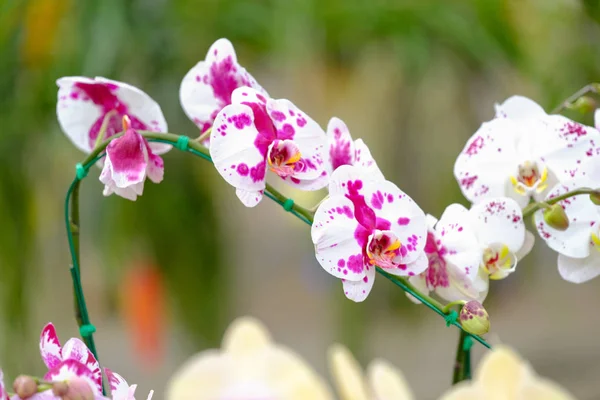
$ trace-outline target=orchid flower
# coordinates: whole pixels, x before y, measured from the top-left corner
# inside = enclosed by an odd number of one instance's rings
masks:
[[[488,286],[485,276],[480,269],[483,254],[478,242],[475,232],[468,221],[469,210],[458,204],[452,204],[446,208],[439,221],[431,215],[427,215],[427,238],[425,247],[428,263],[427,269],[420,274],[409,278],[410,282],[422,292],[426,294],[432,291],[445,300],[452,301],[471,299],[483,300],[487,294]]]
[[[177,371],[168,383],[165,399],[170,400],[212,400],[216,399],[239,400],[255,399],[318,400],[329,400],[334,399],[325,381],[301,358],[287,347],[275,343],[264,325],[252,318],[244,317],[233,322],[227,330],[224,336],[221,349],[212,349],[201,352],[193,357]]]
[[[68,385],[70,380],[78,380],[77,387],[72,387],[76,393],[85,392],[89,395],[93,395],[94,400],[108,400],[102,393],[101,387],[98,388],[96,379],[93,372],[89,369],[87,365],[81,363],[73,359],[66,359],[50,369],[48,373],[44,376],[44,380],[54,382],[67,382]],[[31,400],[60,400],[64,397],[54,395],[51,389],[40,393],[28,398]],[[80,398],[71,396],[67,398]]]
[[[426,226],[424,213],[412,199],[391,182],[380,179],[379,175],[357,167],[345,165],[338,168],[333,172],[329,186],[329,198],[322,202],[316,212],[311,231],[312,240],[315,245],[316,257],[321,266],[332,275],[342,279],[345,295],[350,299],[357,302],[363,301],[368,295],[373,285],[377,266],[394,275],[405,276],[417,275],[427,268],[427,259],[423,250],[426,242]]]
[[[82,371],[88,377],[86,370],[89,370],[89,379],[93,382],[95,389],[102,391],[102,377],[100,367],[98,362],[92,353],[80,339],[76,338],[71,338],[61,347],[54,325],[49,322],[42,330],[40,338],[40,350],[42,358],[49,370],[49,377],[62,374],[64,372]],[[85,366],[85,370],[81,369]]]
[[[334,170],[343,165],[355,165],[366,169],[370,169],[372,174],[377,174],[378,179],[383,180],[383,176],[365,143],[360,139],[353,141],[348,128],[344,122],[338,118],[334,117],[328,122],[327,133],[329,157],[329,164],[328,172],[331,174]]]
[[[550,226],[544,219],[542,210],[535,212],[535,221],[538,232],[550,248],[558,252],[558,270],[563,279],[575,283],[583,283],[600,275],[600,208],[591,201],[589,195],[578,195],[563,200],[558,203],[564,210],[569,219],[569,226],[567,230],[560,231]],[[584,180],[577,180],[569,183],[556,185],[549,193],[547,199],[551,199],[575,189],[586,185]]]
[[[441,397],[440,400],[510,399],[519,400],[575,400],[575,398],[560,386],[548,380],[538,376],[530,365],[511,350],[503,346],[497,346],[484,355],[478,367],[473,380],[466,380],[457,384]]]
[[[323,158],[326,136],[320,126],[288,100],[276,100],[267,98],[253,88],[242,87],[233,91],[231,98],[232,103],[221,110],[217,116],[211,134],[210,154],[217,170],[227,182],[236,188],[236,193],[244,205],[251,208],[261,201],[266,183],[266,173],[268,168],[290,185],[307,190],[317,190],[326,186],[328,176]]]
[[[522,212],[518,203],[510,198],[492,198],[472,206],[469,212],[469,219],[478,242],[478,246],[482,251],[481,267],[489,275],[489,279],[496,280],[503,279],[516,270],[517,262],[530,252],[534,243],[534,236],[525,229]]]
[[[180,102],[186,114],[198,127],[202,134],[211,128],[218,113],[226,106],[232,103],[232,94],[235,89],[244,86],[251,87],[263,96],[268,97],[267,93],[243,67],[238,64],[236,54],[233,46],[229,40],[223,38],[218,40],[210,47],[205,60],[197,63],[185,76],[180,87]]]
[[[99,77],[92,79],[84,77],[64,77],[57,80],[59,86],[57,108],[57,116],[62,129],[76,147],[86,153],[90,153],[95,147],[97,142],[107,139],[123,131],[121,122],[125,116],[129,117],[131,129],[160,132],[168,132],[167,124],[159,105],[149,96],[139,89],[128,84]],[[172,146],[160,143],[149,144],[155,154],[162,154],[169,150]]]
[[[142,195],[146,176],[155,183],[161,183],[164,173],[164,164],[162,158],[153,152],[148,141],[138,132],[131,127],[129,117],[123,116],[123,129],[125,133],[121,136],[111,141],[106,148],[106,157],[102,172],[99,179],[105,186],[103,194],[108,196],[114,193],[124,198],[135,201],[138,195]]]
[[[109,383],[111,388],[112,400],[135,400],[135,391],[138,385],[133,385],[129,386],[125,379],[123,377],[107,368],[104,368]],[[153,391],[151,391],[148,396],[147,400],[151,400],[153,395]]]
[[[560,182],[571,179],[576,174],[585,175],[597,163],[597,159],[600,155],[600,133],[594,128],[585,126],[558,115],[548,115],[536,104],[530,100],[516,96],[497,106],[497,118],[483,124],[469,140],[456,161],[454,168],[454,173],[463,193],[467,199],[474,203],[493,197],[512,197],[523,207],[533,198],[537,200],[543,199],[549,188]]]
[[[518,260],[529,252],[533,244],[533,236],[525,230],[521,210],[517,202],[509,198],[495,198],[476,204],[469,210],[458,204],[453,204],[447,207],[439,221],[428,214],[428,236],[425,248],[429,263],[428,269],[420,275],[409,278],[410,282],[426,294],[433,290],[442,298],[448,301],[469,300],[484,301],[489,287],[488,279],[503,279],[515,270]]]

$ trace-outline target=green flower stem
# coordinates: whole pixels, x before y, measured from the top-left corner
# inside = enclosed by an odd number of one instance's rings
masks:
[[[596,94],[600,93],[600,84],[596,83],[592,83],[585,86],[576,92],[565,100],[558,106],[553,110],[551,112],[552,114],[556,114],[561,112],[568,108],[574,102],[583,96],[590,93],[594,93]]]
[[[93,327],[90,322],[81,283],[79,263],[80,259],[79,250],[79,193],[80,181],[84,177],[76,177],[70,187],[66,197],[65,208],[66,229],[72,258],[72,277],[75,296],[75,315],[83,340],[97,359],[98,357],[93,338]],[[414,297],[426,306],[441,316],[447,319],[447,324],[456,326],[468,335],[486,347],[491,348],[485,340],[478,336],[466,333],[458,321],[447,313],[443,311],[444,305],[432,298],[420,292],[405,278],[392,275],[377,266],[376,271],[381,275]],[[185,145],[180,145],[180,140],[183,136],[170,133],[160,133],[148,131],[139,131],[141,135],[151,142],[157,142],[169,144],[183,151],[189,152],[206,160],[212,162],[208,149],[196,140],[181,141]],[[294,203],[292,199],[286,197],[271,186],[267,184],[265,190],[265,195],[283,207],[288,211],[308,225],[312,225],[315,211],[309,210]],[[82,163],[82,167],[86,172],[99,160],[104,156],[104,152],[109,143],[123,134],[118,134],[97,145]]]
[[[454,301],[447,304],[442,308],[442,310],[444,313],[448,313],[452,307],[458,305],[462,307],[462,306],[466,304],[466,301],[464,300],[457,300],[459,301]]]
[[[458,342],[455,362],[453,376],[453,384],[466,380],[471,379],[470,364],[470,347],[465,345],[465,341],[469,339],[469,334],[461,330],[460,333]]]
[[[552,198],[547,200],[543,202],[537,202],[529,204],[523,211],[523,219],[533,215],[538,210],[546,208],[559,202],[574,196],[587,194],[588,195],[593,194],[598,192],[598,189],[584,188],[581,188],[574,190]]]
[[[209,128],[196,139],[197,142],[201,143],[210,137],[212,129],[213,128]]]

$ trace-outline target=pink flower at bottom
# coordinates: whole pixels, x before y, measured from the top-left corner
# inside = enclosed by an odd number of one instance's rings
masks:
[[[98,362],[92,353],[80,339],[76,338],[71,338],[61,347],[54,325],[49,322],[42,330],[40,338],[40,350],[42,358],[49,370],[49,374],[58,368],[65,365],[64,362],[69,361],[73,361],[83,365],[86,369],[90,371],[92,381],[94,382],[96,389],[101,391],[102,387],[102,380],[100,367]],[[71,370],[77,366],[67,364],[66,367]]]

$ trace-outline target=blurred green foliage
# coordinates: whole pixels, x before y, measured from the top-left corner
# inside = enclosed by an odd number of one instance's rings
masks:
[[[29,335],[25,325],[33,305],[26,301],[38,268],[34,259],[38,216],[32,204],[39,183],[50,179],[56,201],[48,201],[49,207],[58,207],[73,171],[61,167],[78,161],[67,152],[48,153],[69,146],[55,122],[56,78],[67,75],[105,76],[131,83],[144,89],[162,105],[172,132],[196,135],[196,130],[179,109],[177,90],[181,78],[216,38],[225,36],[232,40],[248,69],[272,71],[284,60],[299,60],[309,54],[335,69],[351,69],[364,58],[365,51],[374,46],[384,49],[404,78],[396,89],[397,112],[389,118],[402,133],[413,119],[428,119],[427,110],[415,111],[412,105],[433,67],[443,65],[460,87],[447,112],[458,113],[475,129],[482,118],[476,110],[477,94],[489,89],[501,99],[511,94],[505,73],[508,69],[522,81],[530,82],[525,94],[536,94],[544,106],[554,105],[571,92],[600,76],[599,29],[600,1],[590,0],[563,5],[547,0],[271,0],[267,1],[207,0],[136,1],[132,0],[0,0],[0,224],[0,297],[5,321],[4,362],[19,365],[20,356],[6,350]],[[106,260],[116,266],[106,272],[117,275],[132,236],[144,243],[161,267],[180,316],[197,346],[216,343],[228,319],[229,287],[226,280],[230,272],[219,256],[223,243],[211,193],[212,176],[198,171],[194,160],[167,155],[167,179],[158,186],[146,185],[146,193],[135,205],[114,197],[108,200],[84,223],[84,234],[107,250]],[[419,135],[397,135],[385,139],[390,159],[390,179],[398,182],[411,181],[416,157],[393,157],[400,147],[406,153],[424,146]],[[417,196],[425,208],[440,211],[449,200],[461,200],[455,181],[448,179]],[[344,308],[342,328],[357,348],[362,337],[356,319],[368,318],[362,307],[358,314]],[[63,178],[43,174],[58,157],[69,157],[53,171]],[[396,303],[403,295],[394,291],[389,300]],[[430,89],[427,96],[438,97],[440,93]]]

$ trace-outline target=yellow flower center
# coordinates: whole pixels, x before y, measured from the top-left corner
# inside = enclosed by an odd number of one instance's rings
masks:
[[[281,177],[285,177],[293,175],[296,163],[301,160],[301,154],[296,144],[289,140],[276,140],[271,147],[267,158],[269,169]]]
[[[490,279],[497,280],[502,279],[512,272],[511,270],[515,264],[515,261],[509,249],[506,245],[502,245],[499,249],[489,247],[484,250],[483,255],[483,268],[489,275]]]
[[[386,231],[376,231],[371,237],[367,245],[366,253],[369,259],[369,263],[372,265],[376,265],[383,268],[396,266],[394,261],[400,253],[402,243],[392,232]]]
[[[510,176],[511,182],[515,191],[516,192],[522,195],[527,195],[531,190],[535,190],[538,194],[547,188],[548,184],[547,185],[548,172],[547,167],[544,166],[541,173],[536,163],[528,161],[523,162],[525,163],[519,165],[517,176]]]

